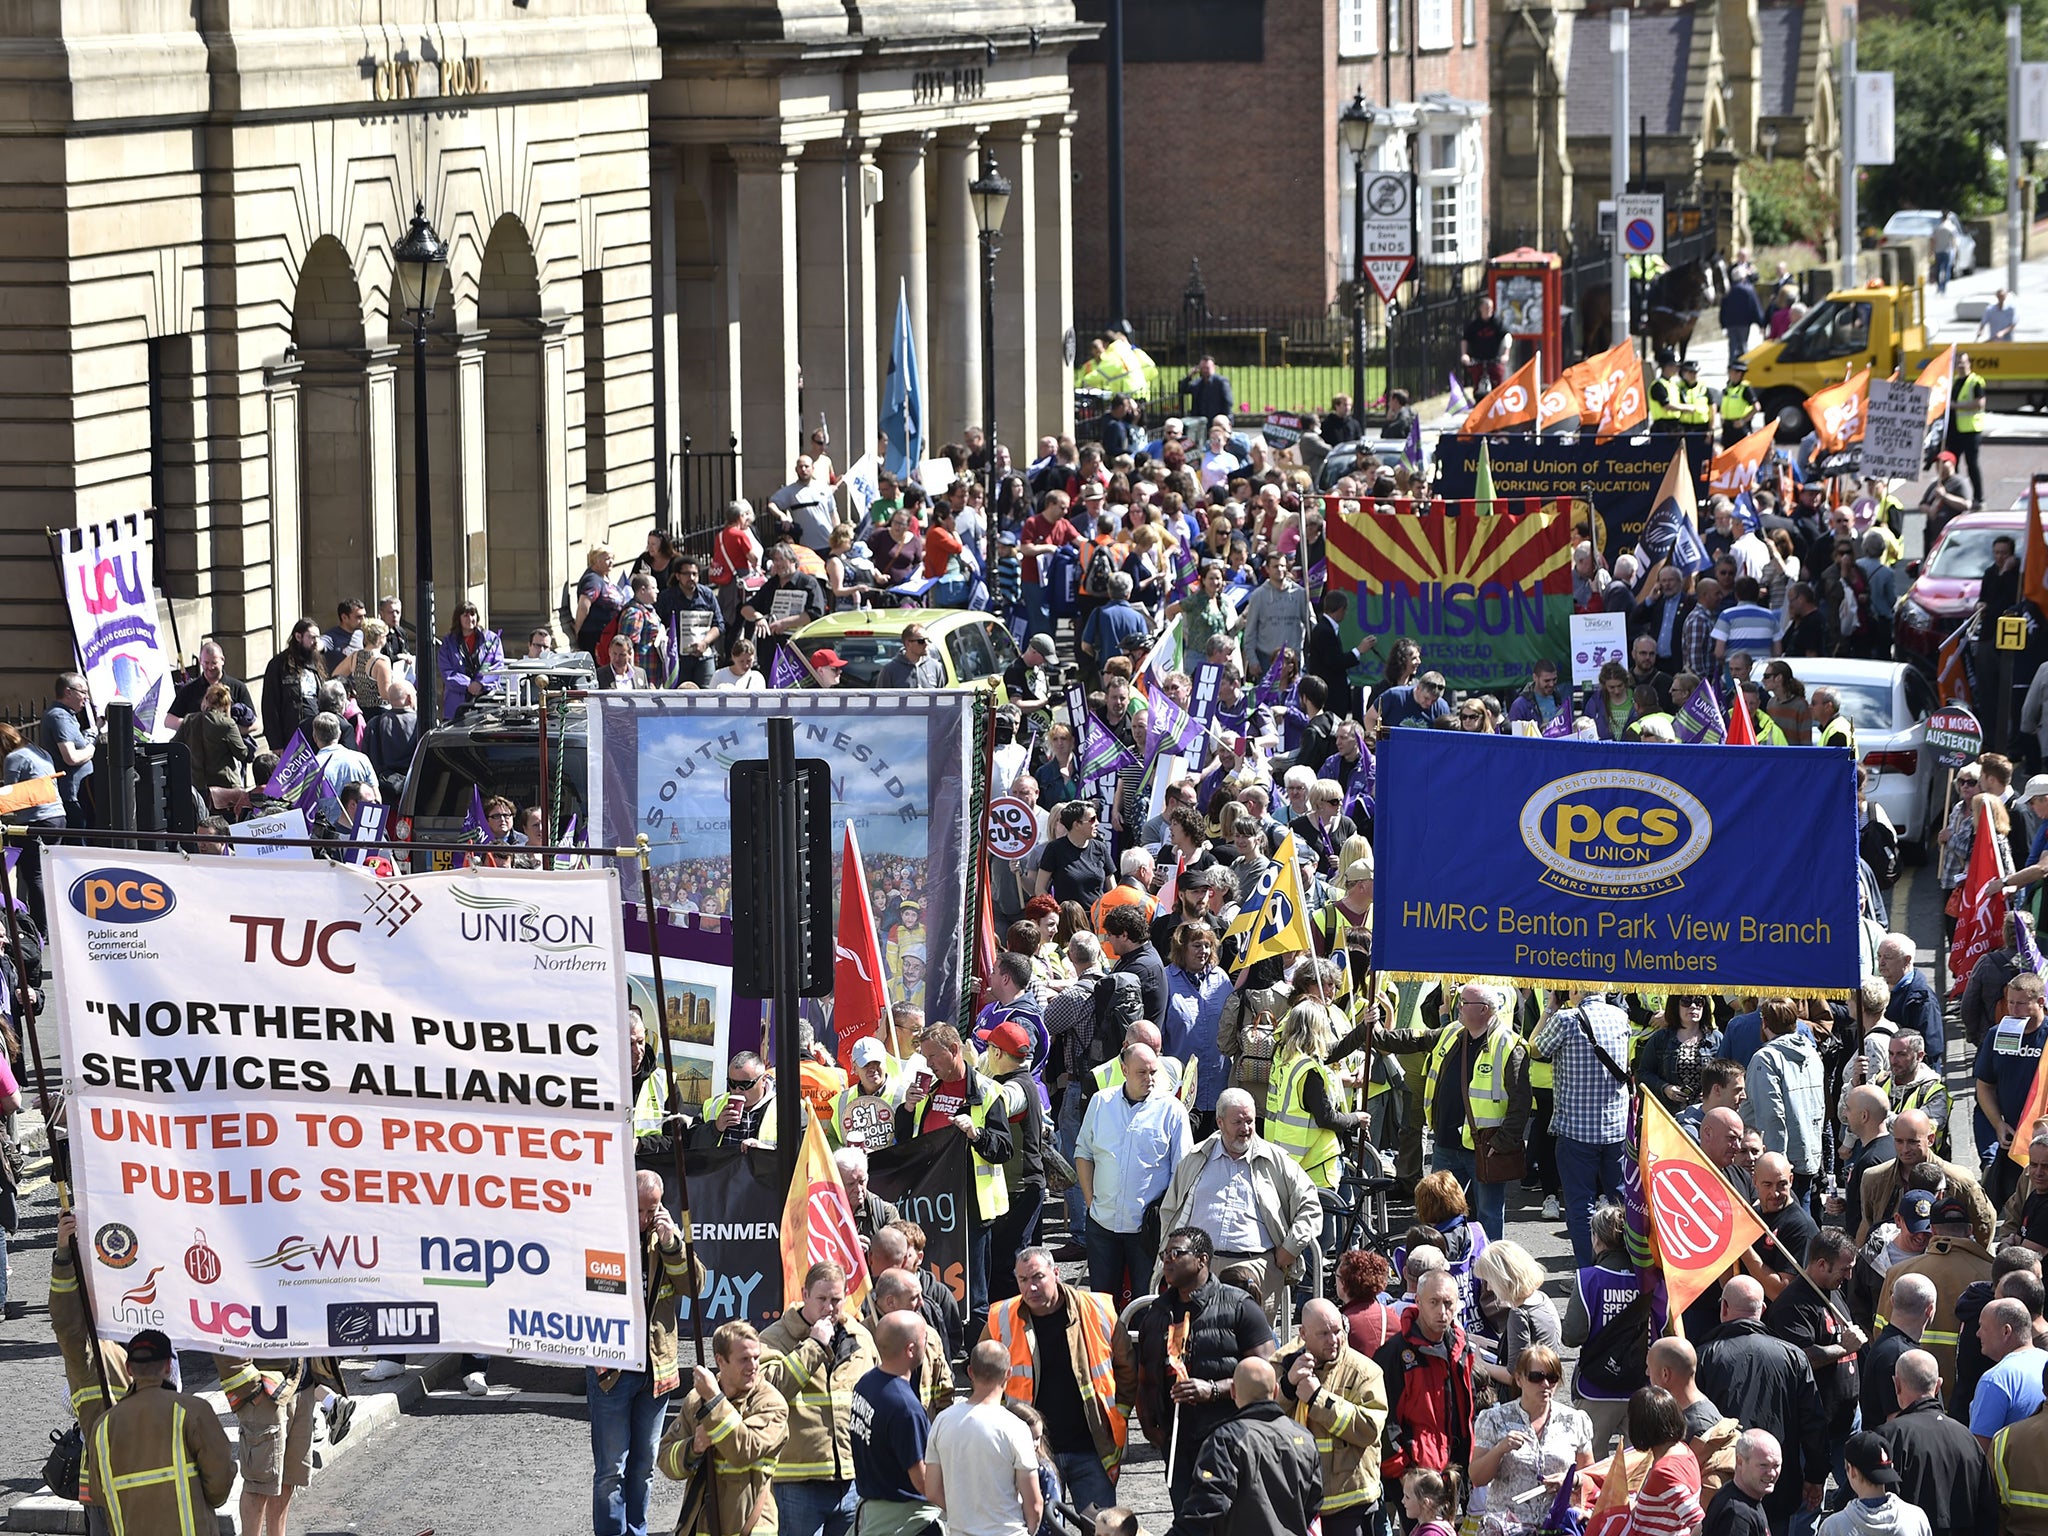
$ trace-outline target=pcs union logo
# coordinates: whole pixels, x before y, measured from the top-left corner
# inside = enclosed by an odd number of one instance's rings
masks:
[[[176,906],[175,894],[160,880],[137,870],[116,867],[94,870],[76,879],[67,896],[74,909],[89,919],[120,925],[153,921],[169,914]]]
[[[1595,770],[1551,781],[1526,800],[1518,820],[1524,846],[1545,867],[1540,882],[1568,894],[1612,900],[1638,900],[1663,895],[1682,887],[1681,874],[1706,852],[1712,840],[1712,817],[1696,795],[1667,779],[1631,770]]]

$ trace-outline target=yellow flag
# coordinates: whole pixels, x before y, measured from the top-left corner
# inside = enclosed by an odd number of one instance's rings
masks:
[[[1641,1187],[1666,1284],[1669,1315],[1678,1316],[1764,1234],[1762,1222],[1695,1142],[1652,1095],[1641,1092]]]
[[[822,1129],[821,1115],[809,1115],[803,1142],[785,1204],[782,1229],[785,1306],[799,1306],[803,1296],[803,1277],[813,1263],[830,1260],[846,1272],[846,1309],[849,1315],[857,1314],[870,1288],[870,1280],[847,1193]]]
[[[1305,898],[1300,881],[1296,840],[1290,831],[1224,937],[1241,936],[1245,942],[1234,969],[1241,970],[1268,956],[1308,952],[1312,945]]]

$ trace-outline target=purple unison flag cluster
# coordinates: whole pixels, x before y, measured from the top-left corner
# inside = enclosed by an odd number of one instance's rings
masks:
[[[309,813],[318,802],[323,777],[316,752],[301,728],[295,730],[271,777],[262,788],[266,798],[287,802]]]
[[[1161,750],[1170,750],[1179,755],[1192,756],[1199,752],[1206,732],[1206,725],[1203,720],[1182,709],[1161,689],[1152,696],[1147,705],[1149,724],[1149,755],[1155,755]]]
[[[1690,744],[1717,744],[1725,741],[1727,732],[1725,717],[1712,689],[1702,683],[1694,691],[1673,717],[1673,733],[1680,742]]]
[[[796,653],[793,644],[786,642],[777,646],[771,659],[768,686],[772,689],[794,689],[803,685],[805,667]]]
[[[1138,760],[1091,710],[1084,710],[1079,737],[1077,756],[1083,781],[1093,782],[1139,766]]]

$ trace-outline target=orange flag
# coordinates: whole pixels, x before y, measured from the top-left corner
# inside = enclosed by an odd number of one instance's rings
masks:
[[[1949,407],[1954,373],[1956,347],[1952,343],[1930,359],[1915,381],[1918,385],[1929,389],[1929,402],[1927,420],[1930,425],[1945,415]]]
[[[2028,1150],[2037,1126],[2048,1113],[2048,1069],[2037,1063],[2037,1069],[2020,1117],[2014,1124],[2014,1134],[2006,1154],[2017,1163],[2025,1167],[2029,1161]],[[2020,969],[2048,978],[2048,961],[2044,961],[2031,928],[2020,923],[2014,953]],[[2048,1052],[2044,1052],[2042,1060],[2048,1063]]]
[[[1806,401],[1806,409],[1818,436],[1820,449],[1825,452],[1837,452],[1863,439],[1864,433],[1870,372],[1867,367],[1841,383],[1816,392]]]
[[[1625,341],[1601,353],[1566,368],[1560,378],[1578,391],[1582,405],[1582,424],[1589,428],[1597,425],[1611,395],[1626,381],[1632,368],[1639,378],[1640,365],[1631,342]]]
[[[1561,377],[1545,387],[1540,394],[1537,413],[1537,427],[1539,431],[1565,421],[1578,422],[1583,419],[1583,402],[1577,389],[1568,377]]]
[[[1644,379],[1640,358],[1630,351],[1623,369],[1615,375],[1597,426],[1597,436],[1603,440],[1618,434],[1632,431],[1647,421],[1647,384]]]
[[[846,1312],[857,1314],[870,1288],[870,1279],[846,1191],[828,1145],[819,1114],[808,1117],[804,1139],[785,1204],[782,1232],[785,1307],[802,1303],[804,1275],[813,1264],[828,1261],[839,1265],[846,1274]]]
[[[1536,415],[1536,359],[1532,358],[1477,404],[1460,429],[1461,435],[1469,436],[1533,426]]]
[[[1771,422],[1733,445],[1714,455],[1708,465],[1710,493],[1735,498],[1745,493],[1755,493],[1760,467],[1769,455],[1775,442],[1776,424]]]
[[[1669,1315],[1676,1318],[1765,1232],[1760,1219],[1688,1134],[1655,1099],[1645,1092],[1642,1096],[1640,1177],[1647,1200],[1658,1261],[1665,1277]]]
[[[2023,553],[2023,574],[2020,595],[2022,602],[2032,602],[2042,615],[2048,616],[2048,539],[2044,539],[2041,518],[2038,481],[2030,477],[2028,510]]]

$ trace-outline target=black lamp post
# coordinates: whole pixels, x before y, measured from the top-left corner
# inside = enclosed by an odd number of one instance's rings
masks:
[[[995,263],[1000,246],[998,238],[1013,191],[1012,183],[999,171],[991,151],[985,144],[982,151],[982,173],[968,188],[981,243],[983,257],[981,289],[982,375],[986,429],[985,453],[984,574],[992,593],[995,581],[997,536],[996,449],[998,438],[995,403],[995,336],[994,313]]]
[[[1366,349],[1365,292],[1367,285],[1364,245],[1366,160],[1373,122],[1373,111],[1359,88],[1341,112],[1338,125],[1340,143],[1354,158],[1354,259],[1352,303],[1353,335],[1352,381],[1353,387],[1352,411],[1363,432],[1366,408]]]
[[[421,729],[431,728],[438,718],[440,701],[433,674],[436,658],[432,533],[430,495],[426,345],[427,331],[447,268],[447,247],[434,232],[419,201],[406,235],[394,247],[393,256],[401,310],[413,330],[415,442],[415,575],[417,708]]]

